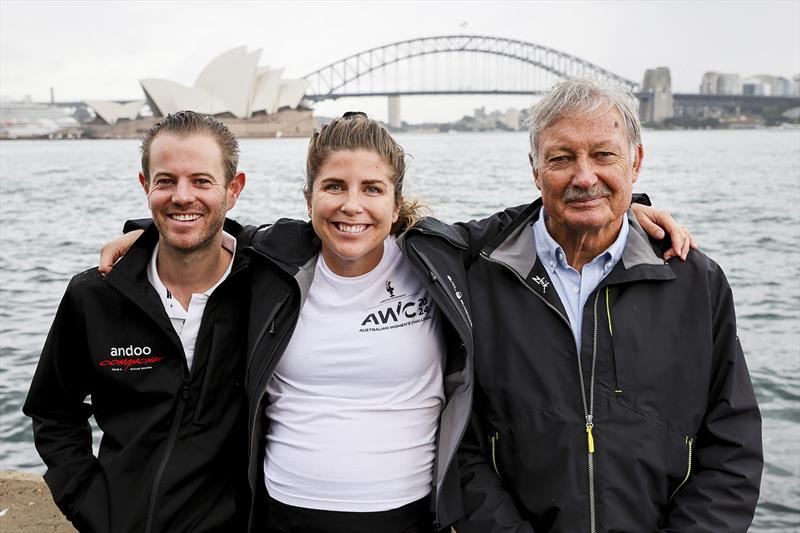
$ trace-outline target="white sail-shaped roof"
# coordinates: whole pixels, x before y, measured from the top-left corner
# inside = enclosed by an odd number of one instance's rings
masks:
[[[304,95],[309,82],[304,79],[290,79],[286,80],[282,80],[279,98],[278,97],[277,110],[286,107],[296,108],[298,106]]]
[[[202,113],[214,115],[229,111],[227,104],[206,90],[184,86],[171,80],[157,79],[145,79],[140,82],[151,104],[157,107],[152,111],[162,116],[182,110],[189,109]]]
[[[280,77],[284,69],[271,69],[268,67],[260,67],[258,73],[253,98],[252,112],[264,111],[269,114],[274,113],[277,109],[277,104],[281,86],[281,82]]]
[[[239,118],[246,118],[251,115],[250,104],[252,98],[257,66],[261,53],[261,48],[248,54],[244,46],[229,50],[216,58],[204,68],[198,77],[194,85],[195,88],[203,89],[213,95],[226,104],[228,112]]]
[[[218,56],[201,71],[193,87],[187,87],[171,80],[159,79],[145,79],[140,81],[154,114],[162,116],[186,109],[213,115],[229,113],[238,118],[250,118],[254,112],[262,111],[271,114],[284,107],[297,107],[301,101],[308,83],[304,80],[281,80],[282,69],[271,69],[267,67],[258,67],[261,49],[248,53],[245,47],[237,47]]]
[[[114,124],[121,119],[135,120],[146,101],[140,100],[123,103],[119,103],[112,101],[93,100],[84,102],[94,110],[97,116],[110,125]]]

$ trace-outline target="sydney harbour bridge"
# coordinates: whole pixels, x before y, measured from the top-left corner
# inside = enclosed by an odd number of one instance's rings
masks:
[[[319,69],[303,77],[308,83],[304,99],[314,102],[347,97],[388,96],[390,123],[393,113],[399,123],[399,97],[419,95],[540,95],[559,80],[569,77],[588,77],[623,86],[634,91],[642,104],[642,119],[648,121],[659,121],[653,115],[672,116],[673,106],[683,114],[705,114],[711,109],[722,114],[757,113],[765,107],[777,105],[786,109],[799,105],[797,97],[778,97],[734,95],[672,94],[668,70],[656,68],[667,76],[655,76],[655,85],[643,86],[585,60],[555,49],[520,40],[478,35],[452,35],[418,38],[391,43],[354,54]],[[669,92],[667,103],[660,101],[664,92]]]
[[[560,51],[525,41],[474,35],[428,37],[396,42],[364,51],[323,67],[304,77],[309,83],[305,98],[315,101],[345,97],[374,96],[469,94],[530,95],[540,94],[564,77],[593,77],[634,88],[637,84],[591,63]]]

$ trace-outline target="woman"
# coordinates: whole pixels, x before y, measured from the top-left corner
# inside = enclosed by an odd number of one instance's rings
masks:
[[[249,482],[253,490],[250,531],[310,533],[428,532],[448,526],[461,516],[461,502],[455,452],[468,423],[472,390],[472,331],[465,268],[483,244],[476,235],[495,235],[514,214],[502,213],[478,223],[450,226],[425,216],[421,205],[402,199],[406,154],[385,129],[361,113],[348,113],[321,128],[310,140],[304,191],[311,222],[284,220],[253,234],[249,250],[252,285],[246,387],[250,408]]]
[[[267,501],[269,532],[424,532],[446,527],[460,517],[461,505],[454,454],[468,423],[472,389],[472,328],[464,267],[483,246],[477,235],[494,236],[512,216],[506,212],[479,223],[449,226],[425,216],[419,204],[402,199],[406,154],[386,130],[362,113],[349,113],[322,127],[309,141],[304,192],[311,224],[284,219],[254,237],[250,354],[246,385],[250,402],[250,482],[255,491],[252,508],[259,509]]]

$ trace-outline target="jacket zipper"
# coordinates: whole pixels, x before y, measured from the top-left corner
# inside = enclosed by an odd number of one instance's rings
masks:
[[[428,269],[431,281],[436,283],[442,288],[461,319],[461,323],[471,325],[471,320],[463,314],[460,305],[452,295],[432,265],[427,259],[412,243],[408,245],[421,259]],[[445,477],[456,455],[457,449],[462,441],[472,414],[472,403],[470,403],[465,421],[462,424],[456,446],[451,451],[443,471]],[[433,525],[436,530],[441,529],[441,522],[439,518],[438,504],[443,484],[444,476],[441,483],[437,483],[434,495],[433,507],[435,516]],[[437,302],[439,308],[455,327],[459,323],[451,317],[448,309]],[[473,369],[467,353],[467,359],[466,363],[468,374],[467,378],[468,382],[472,382]],[[434,294],[431,290],[431,297],[435,300]],[[462,338],[464,338],[463,332],[461,332]]]
[[[578,369],[581,385],[581,393],[584,411],[588,451],[588,478],[590,522],[590,533],[596,533],[596,518],[594,480],[594,463],[593,456],[595,449],[593,431],[594,424],[593,419],[594,391],[597,333],[597,303],[599,296],[599,291],[595,291],[594,314],[594,327],[593,348],[590,383],[590,403],[587,405],[582,366],[580,358],[580,350],[574,330],[568,318],[563,315],[560,311],[526,283],[524,278],[515,270],[502,262],[491,258],[484,251],[479,254],[487,261],[503,266],[517,277],[525,288],[535,295],[559,316],[565,323],[574,337],[578,363]]]
[[[596,509],[595,494],[594,471],[594,454],[595,450],[593,434],[593,426],[594,390],[597,348],[597,305],[599,298],[599,291],[596,291],[593,309],[593,348],[591,366],[589,401],[589,405],[587,409],[587,403],[580,354],[578,356],[578,365],[581,384],[581,389],[584,411],[586,419],[586,426],[588,450],[587,456],[589,489],[590,525],[590,533],[596,533]]]
[[[255,342],[253,349],[248,355],[247,369],[246,370],[245,376],[249,373],[250,367],[254,359],[253,356],[258,346],[263,338],[267,333],[274,334],[275,328],[275,319],[278,313],[290,296],[288,293],[280,302],[275,305],[262,326],[257,336]]]
[[[260,373],[254,385],[254,388],[259,386],[263,379],[268,374],[267,378],[264,382],[263,388],[254,398],[254,400],[250,407],[252,412],[250,423],[250,428],[255,428],[256,422],[263,399],[267,392],[267,388],[270,381],[279,361],[274,359],[273,354],[283,345],[287,335],[291,335],[295,327],[291,327],[283,336],[270,356],[270,364],[264,366]],[[250,436],[249,453],[249,457],[257,457],[255,450],[260,436],[253,431]],[[266,332],[269,322],[264,325],[263,330]],[[269,333],[274,335],[274,328],[270,328]],[[252,487],[254,495],[256,492],[256,487]],[[297,319],[293,322],[296,326]]]
[[[687,446],[688,451],[687,470],[684,478],[681,482],[672,493],[670,496],[669,501],[671,501],[688,480],[690,476],[692,468],[692,459],[693,443],[694,439],[687,436],[685,438],[685,442]]]
[[[149,503],[145,531],[146,533],[150,533],[152,529],[158,490],[161,478],[166,468],[170,456],[176,440],[185,404],[188,398],[189,380],[187,377],[181,387],[175,416],[173,420],[164,454],[160,463],[154,480]]]
[[[498,477],[498,478],[502,480],[502,477],[500,473],[497,465],[496,454],[496,450],[497,442],[499,439],[499,433],[495,431],[494,435],[490,435],[490,440],[492,463],[493,467]]]
[[[189,396],[189,392],[191,376],[186,359],[184,354],[183,362],[185,378],[181,386],[175,415],[173,419],[163,457],[156,472],[152,487],[145,527],[145,533],[149,533],[152,531],[156,506],[158,490],[161,478],[165,470],[174,447],[181,424],[184,409]],[[228,276],[222,283],[228,285],[230,279],[242,271],[244,267],[241,264],[230,272]],[[203,398],[201,386],[201,394],[198,400],[198,404],[202,405]],[[213,355],[209,353],[209,360]],[[195,358],[193,365],[198,361]],[[199,406],[196,406],[196,410],[199,410]],[[210,360],[206,363],[210,365]]]

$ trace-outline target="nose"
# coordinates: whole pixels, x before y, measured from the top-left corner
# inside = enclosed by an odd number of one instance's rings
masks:
[[[340,209],[345,215],[351,216],[360,213],[363,209],[360,200],[360,191],[351,189],[347,191]]]
[[[175,187],[172,197],[172,202],[178,205],[183,205],[191,203],[195,200],[195,198],[191,183],[186,180],[179,179]]]
[[[580,154],[575,158],[574,165],[574,172],[572,182],[573,186],[585,189],[590,187],[596,183],[598,179],[596,174],[594,171],[594,166],[590,158],[587,154]]]

